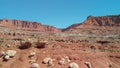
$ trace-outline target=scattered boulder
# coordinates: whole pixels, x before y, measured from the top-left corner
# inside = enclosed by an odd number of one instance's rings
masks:
[[[7,61],[11,58],[15,56],[16,52],[15,50],[8,50],[5,52],[1,52],[1,54],[3,57],[3,61]]]
[[[58,64],[63,65],[65,65],[66,61],[64,58],[60,58],[62,59],[58,62]]]
[[[40,68],[40,65],[37,63],[32,63],[31,66],[31,68]]]
[[[50,59],[48,62],[48,66],[54,66],[53,61],[53,59]]]
[[[51,58],[46,58],[44,59],[43,59],[42,63],[47,64],[49,65],[47,66],[54,66],[53,61],[55,60]]]
[[[65,58],[69,64],[71,62],[69,57],[67,56],[65,56]]]
[[[69,64],[69,68],[79,68],[79,65],[77,63],[73,62]]]
[[[36,60],[35,59],[31,59],[30,58],[29,63],[33,64],[31,63],[36,63]]]
[[[8,55],[4,56],[3,59],[4,61],[8,61],[10,58],[10,56]]]
[[[7,55],[10,57],[14,57],[16,53],[16,51],[14,50],[9,50],[6,52],[6,56]]]
[[[91,63],[89,62],[85,62],[85,64],[86,64],[88,68],[92,68]]]
[[[35,56],[36,54],[35,50],[34,52],[33,50],[31,53],[30,51],[29,58],[30,58]]]
[[[9,44],[6,45],[8,48],[12,46]]]
[[[71,62],[68,56],[64,56],[64,58],[60,58],[62,59],[58,62],[58,64],[63,65],[67,64],[65,63],[70,63]]]
[[[47,58],[43,59],[42,63],[47,64],[49,61],[50,60],[52,59],[50,58]]]

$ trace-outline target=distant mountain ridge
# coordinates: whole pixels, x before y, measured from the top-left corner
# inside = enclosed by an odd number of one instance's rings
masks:
[[[24,30],[39,31],[44,32],[69,32],[67,31],[72,32],[82,32],[86,30],[86,29],[90,31],[97,28],[97,29],[108,30],[109,28],[112,29],[108,31],[114,31],[113,28],[114,27],[119,33],[120,21],[120,15],[110,15],[108,16],[88,16],[86,20],[82,23],[80,23],[74,24],[64,29],[59,29],[53,26],[45,25],[42,24],[38,22],[33,22],[18,20],[3,19],[0,20],[0,26],[3,27],[11,28],[15,29]],[[103,29],[101,28],[106,27]]]
[[[27,30],[36,31],[49,32],[60,32],[61,30],[56,28],[56,27],[51,26],[47,25],[44,25],[40,23],[36,22],[23,21],[19,20],[15,20],[5,19],[1,19],[0,22],[0,26],[7,27],[8,28],[21,29]]]
[[[72,29],[82,28],[86,28],[90,27],[88,28],[97,27],[111,27],[118,26],[116,27],[120,26],[120,15],[112,15],[108,16],[95,16],[97,17],[92,16],[88,16],[86,20],[82,23],[74,24],[70,26],[63,30],[66,31]]]
[[[65,29],[63,29],[63,32],[77,33],[90,34],[104,34],[102,35],[107,34],[120,34],[120,15],[112,15],[110,16],[98,16],[96,17],[92,16],[88,16],[86,20],[82,23],[74,24],[70,26]]]
[[[99,26],[120,26],[120,15],[113,15],[109,16],[100,16],[96,17],[92,16],[88,16],[86,20],[84,21],[82,25],[86,25]]]

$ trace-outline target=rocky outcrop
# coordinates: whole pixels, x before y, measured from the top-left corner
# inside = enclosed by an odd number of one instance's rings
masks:
[[[120,27],[120,20],[119,22],[120,18],[120,15],[113,15],[109,16],[100,16],[96,17],[92,16],[88,16],[86,20],[82,23],[74,24],[65,29],[63,29],[63,32],[70,32],[77,33],[94,34],[94,33],[97,34],[119,34],[120,30],[119,31]]]
[[[86,26],[84,25],[95,26],[120,26],[120,20],[119,22],[120,18],[120,15],[114,15],[112,16],[100,16],[96,17],[92,16],[87,17],[87,20],[84,21],[82,25],[83,25]]]
[[[35,22],[31,22],[18,20],[11,20],[7,19],[3,19],[1,20],[0,21],[0,26],[3,27],[12,28],[22,30],[27,30],[36,31],[49,32],[60,32],[60,29],[54,28],[56,27],[45,25],[40,24],[42,23]]]
[[[120,15],[113,15],[109,16],[100,16],[96,17],[92,16],[88,16],[86,20],[82,23],[74,24],[63,30],[66,30],[78,28],[91,27],[97,27],[95,26],[99,27],[97,26],[102,26],[106,27],[104,26],[109,27],[110,27],[114,26],[112,27],[116,26],[120,26],[120,20],[119,22],[120,18]]]

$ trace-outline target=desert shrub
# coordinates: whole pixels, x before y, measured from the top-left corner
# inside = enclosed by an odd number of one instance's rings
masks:
[[[21,43],[21,46],[20,44],[19,49],[27,49],[31,47],[32,45],[32,43],[30,42],[24,42],[26,43]]]
[[[16,36],[15,32],[14,34],[13,32],[13,36]]]
[[[2,64],[0,64],[0,68],[2,68]]]
[[[11,35],[11,33],[8,33],[8,35]]]
[[[45,48],[46,42],[37,42],[35,47],[38,48]]]
[[[100,40],[102,41],[98,41],[96,42],[102,44],[111,43],[108,41],[104,41]]]
[[[96,49],[96,47],[94,46],[90,46],[91,49],[94,53]]]

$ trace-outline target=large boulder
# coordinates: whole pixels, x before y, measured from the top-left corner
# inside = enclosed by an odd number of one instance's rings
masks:
[[[34,57],[36,54],[35,50],[34,52],[33,50],[31,53],[30,51],[29,58],[30,58]]]
[[[14,50],[7,50],[6,55],[8,55],[10,57],[14,57],[16,53],[16,51]]]
[[[10,58],[10,56],[8,55],[4,56],[3,59],[4,61],[8,61]]]
[[[73,62],[69,64],[69,68],[79,68],[79,65],[77,63]]]
[[[53,62],[55,59],[50,58],[46,58],[44,59],[43,59],[42,63],[47,64],[49,66],[54,66]]]
[[[43,59],[42,63],[47,64],[49,61],[50,60],[52,59],[50,58],[47,58]]]
[[[31,66],[31,68],[40,68],[40,65],[37,63],[32,63]]]
[[[85,64],[86,64],[88,68],[92,68],[92,66],[90,62],[85,62]]]
[[[62,59],[58,62],[58,64],[63,65],[65,65],[66,61],[64,58],[60,58]]]

